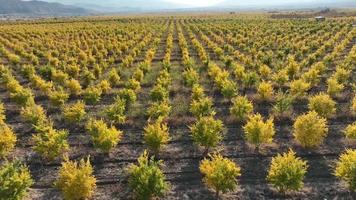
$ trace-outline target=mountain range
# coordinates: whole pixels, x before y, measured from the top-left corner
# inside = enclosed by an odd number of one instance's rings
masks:
[[[356,0],[293,0],[289,1],[275,0],[264,1],[256,0],[223,0],[213,6],[207,7],[197,7],[187,4],[170,2],[169,0],[86,0],[5,0],[0,0],[0,14],[11,15],[18,15],[45,16],[73,16],[94,14],[111,13],[143,12],[181,10],[222,10],[226,9],[231,10],[268,9],[287,9],[310,8],[333,7],[352,8],[356,8]]]
[[[11,0],[0,0],[0,15],[11,15],[34,16],[70,16],[87,15],[91,13],[89,10],[79,7],[57,3],[53,3],[41,1],[31,1]]]

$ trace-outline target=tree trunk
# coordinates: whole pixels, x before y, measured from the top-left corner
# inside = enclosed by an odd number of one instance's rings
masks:
[[[219,200],[219,195],[220,191],[218,189],[216,192],[215,198],[216,196],[216,200]]]

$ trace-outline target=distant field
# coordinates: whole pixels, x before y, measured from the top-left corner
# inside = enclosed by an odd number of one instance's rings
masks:
[[[235,190],[219,196],[224,199],[355,199],[355,193],[350,192],[346,184],[334,175],[335,162],[346,149],[356,149],[356,135],[345,137],[344,129],[356,121],[356,29],[352,27],[355,17],[327,18],[325,22],[317,22],[313,19],[271,19],[266,15],[252,16],[231,14],[232,15],[157,16],[135,17],[79,18],[75,20],[48,20],[6,23],[0,24],[0,98],[4,108],[0,115],[1,127],[11,127],[17,139],[14,149],[1,155],[2,136],[0,131],[0,164],[16,159],[27,165],[34,182],[25,199],[62,199],[63,195],[54,185],[65,153],[72,160],[79,160],[90,155],[90,160],[97,183],[92,199],[136,199],[128,184],[129,175],[126,168],[132,163],[137,163],[137,158],[147,149],[165,164],[161,168],[171,187],[161,199],[214,199],[216,194],[204,184],[199,167],[200,161],[210,153],[217,151],[241,168],[241,176],[237,178],[238,186]],[[284,193],[278,192],[266,179],[272,158],[292,148],[298,157],[306,161],[309,165],[301,190]],[[326,120],[327,134],[321,142],[308,149],[295,136],[294,124],[298,117],[315,109],[319,117]],[[193,141],[191,128],[200,118],[221,119],[223,130],[217,144],[205,148]],[[271,141],[255,144],[247,139],[244,127],[249,121],[254,112],[262,115],[263,121],[269,119],[273,120],[274,133]],[[168,139],[156,150],[149,143],[144,128],[156,123],[168,128]],[[122,132],[121,138],[114,136],[110,139],[106,138],[108,132],[91,130],[90,125],[93,119],[102,120],[108,128],[113,127]],[[244,97],[252,106],[252,110],[243,112],[241,116],[233,112]],[[316,106],[311,105],[314,97]],[[335,105],[329,106],[331,100]],[[329,101],[324,104],[326,97]]]

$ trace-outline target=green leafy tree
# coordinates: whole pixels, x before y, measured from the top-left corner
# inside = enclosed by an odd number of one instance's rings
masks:
[[[101,150],[105,153],[109,153],[111,149],[115,147],[120,141],[122,136],[122,131],[118,130],[113,126],[109,128],[103,120],[98,120],[90,119],[86,125],[86,128],[88,132],[92,139],[93,143],[95,147]]]
[[[229,191],[233,191],[236,187],[238,183],[237,181],[237,177],[241,176],[240,168],[232,161],[218,154],[210,154],[209,157],[211,158],[202,160],[199,167],[200,171],[204,176],[203,180],[206,185],[210,188],[214,190],[216,194],[216,197],[218,200],[220,192],[225,193]]]
[[[148,153],[145,151],[138,159],[138,164],[132,164],[128,167],[129,179],[129,186],[133,191],[135,195],[136,199],[143,200],[148,200],[152,199],[156,197],[163,197],[168,190],[169,189],[169,185],[166,181],[165,175],[163,173],[160,168],[162,165],[162,160],[156,161],[153,156],[150,159]]]
[[[303,182],[308,166],[306,161],[304,161],[297,157],[294,151],[290,150],[290,151],[282,154],[278,154],[278,155],[272,158],[271,164],[268,173],[267,180],[275,187],[281,192],[283,193],[290,190],[300,190],[303,186]]]
[[[294,131],[293,134],[297,141],[304,147],[309,148],[317,146],[321,144],[327,135],[328,130],[325,118],[321,117],[314,111],[311,111],[306,114],[305,114],[298,116],[293,126]]]
[[[31,177],[31,175],[27,167],[21,164],[19,161],[9,162],[5,161],[0,168],[0,199],[9,200],[19,200],[23,199],[26,195],[29,188],[33,185],[33,181]]]
[[[70,161],[68,157],[66,156],[59,171],[58,179],[56,180],[55,185],[62,192],[64,199],[69,200],[75,200],[88,199],[92,197],[94,193],[96,186],[96,179],[93,174],[93,168],[90,163],[89,158],[85,160],[81,159],[79,163],[75,161]]]
[[[208,153],[209,149],[209,148],[217,146],[217,145],[223,138],[222,132],[223,130],[223,125],[222,121],[214,119],[214,117],[210,116],[206,116],[208,117],[203,117],[199,118],[197,122],[191,127],[190,128],[192,136],[194,142],[199,145],[205,147],[205,152],[204,154]]]
[[[259,149],[259,146],[263,143],[271,143],[273,139],[275,132],[274,126],[273,119],[271,118],[264,122],[261,115],[259,114],[253,114],[255,115],[250,115],[246,124],[243,128],[245,133],[245,137],[248,142],[255,145],[256,147],[256,151],[260,150]]]
[[[348,149],[342,154],[341,154],[339,159],[336,164],[336,167],[334,172],[335,176],[339,178],[347,184],[349,189],[352,191],[356,191],[356,150]]]

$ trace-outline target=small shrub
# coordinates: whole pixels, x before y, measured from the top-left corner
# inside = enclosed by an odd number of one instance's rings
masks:
[[[279,91],[276,97],[276,102],[273,107],[273,112],[278,116],[283,115],[289,113],[292,109],[292,103],[294,102],[294,98],[289,94]]]
[[[264,122],[261,115],[259,114],[253,114],[255,115],[250,115],[246,124],[243,128],[245,133],[245,136],[248,142],[253,144],[256,145],[256,151],[260,150],[259,149],[260,144],[265,143],[271,143],[273,139],[275,132],[274,128],[273,119],[271,118]]]
[[[283,86],[289,79],[288,75],[286,70],[279,70],[279,71],[275,73],[272,77],[272,80],[280,86]]]
[[[331,96],[335,96],[340,93],[344,89],[344,85],[343,84],[339,84],[336,79],[333,78],[329,78],[327,81],[327,93]]]
[[[22,88],[17,91],[13,92],[10,92],[10,97],[17,105],[22,106],[22,107],[27,105],[34,104],[34,96],[31,90],[32,89],[26,89]]]
[[[98,103],[101,99],[102,92],[101,88],[93,86],[88,87],[86,90],[85,89],[83,96],[84,94],[84,101],[88,104],[93,104],[91,105]]]
[[[290,83],[290,93],[296,97],[298,98],[303,97],[305,96],[307,91],[309,90],[311,85],[303,80],[301,79],[297,79],[299,80],[295,80]]]
[[[82,101],[77,101],[76,103],[72,105],[68,105],[64,106],[63,110],[63,114],[64,118],[67,122],[72,123],[72,124],[80,122],[84,117],[86,113],[85,108],[85,103]]]
[[[153,102],[150,106],[147,111],[147,113],[150,119],[156,119],[160,118],[164,119],[168,117],[171,111],[171,107],[167,101],[163,101],[161,102]]]
[[[66,81],[66,87],[69,91],[69,93],[76,96],[81,94],[82,90],[82,88],[78,80],[74,79],[71,79]]]
[[[244,120],[245,119],[247,115],[251,114],[253,111],[253,106],[252,102],[247,99],[247,97],[243,96],[238,96],[233,99],[232,100],[232,105],[230,109],[230,113],[238,119],[240,120]]]
[[[267,82],[264,82],[260,83],[257,89],[257,92],[259,96],[262,100],[268,100],[272,99],[273,95],[274,91],[273,93],[273,88],[271,84]]]
[[[270,68],[266,65],[262,65],[259,69],[259,71],[261,78],[266,80],[267,79],[269,78],[272,72],[271,68]]]
[[[33,125],[38,125],[46,121],[47,119],[46,114],[42,106],[34,104],[30,104],[32,105],[27,105],[27,106],[22,108],[21,111],[21,116],[26,122],[30,122]]]
[[[257,73],[253,72],[245,72],[242,81],[245,88],[251,88],[255,86],[259,81],[259,75],[258,77]]]
[[[311,111],[306,114],[304,114],[298,117],[297,118],[293,126],[294,130],[293,134],[297,141],[304,147],[309,148],[317,146],[321,144],[326,136],[328,131],[325,118],[321,117],[314,111]]]
[[[191,127],[190,128],[192,136],[194,143],[195,143],[201,146],[205,147],[205,153],[209,152],[209,148],[217,146],[217,145],[223,138],[222,132],[223,130],[223,125],[222,121],[214,119],[211,115],[207,117],[203,117],[199,118],[197,122]]]
[[[108,79],[110,83],[110,85],[114,86],[118,85],[119,81],[120,81],[120,77],[116,69],[114,68],[109,72]]]
[[[218,154],[213,154],[208,156],[211,158],[202,160],[199,167],[200,171],[204,176],[203,180],[205,184],[216,192],[216,199],[219,199],[219,192],[225,193],[229,191],[233,191],[236,187],[238,183],[237,181],[237,177],[241,176],[241,169],[232,161]]]
[[[61,155],[62,155],[69,149],[69,145],[67,141],[68,133],[67,131],[61,130],[56,130],[51,127],[44,127],[46,128],[41,128],[40,132],[32,136],[32,138],[34,142],[34,148],[33,146],[34,151],[41,155],[44,158],[50,161],[54,160],[56,158]]]
[[[133,79],[139,82],[140,82],[142,81],[144,77],[144,73],[141,69],[137,68],[134,72],[132,76]]]
[[[58,178],[55,183],[55,185],[58,189],[62,191],[64,199],[69,200],[78,200],[91,198],[93,196],[96,185],[96,179],[93,174],[93,168],[90,163],[89,158],[85,160],[81,159],[79,163],[75,161],[70,161],[68,157],[65,157],[64,163],[63,161],[59,170]]]
[[[308,107],[309,109],[314,111],[318,113],[319,115],[323,117],[328,118],[332,116],[336,113],[336,107],[335,109],[336,102],[331,99],[329,95],[320,93],[320,94],[317,95],[309,98],[309,102]]]
[[[346,183],[351,191],[356,191],[356,150],[349,149],[344,153],[342,154],[336,164],[336,167],[334,172],[336,176]]]
[[[320,71],[311,68],[310,70],[306,72],[302,75],[302,79],[306,82],[310,84],[312,85],[310,86],[316,86],[320,81]]]
[[[170,139],[168,129],[167,124],[161,122],[161,120],[157,120],[153,123],[151,123],[147,125],[144,129],[144,140],[149,149],[156,154],[167,144]]]
[[[152,89],[150,92],[151,100],[154,101],[163,101],[167,99],[168,99],[169,95],[169,91],[164,87],[160,84],[156,84]]]
[[[306,161],[304,161],[297,157],[294,151],[291,150],[287,153],[279,154],[272,158],[271,164],[268,173],[267,180],[276,188],[283,193],[290,190],[300,190],[303,186],[303,182],[308,166]]]
[[[166,181],[165,175],[163,173],[160,168],[162,164],[162,160],[156,161],[153,157],[149,158],[148,153],[145,151],[138,159],[138,164],[132,164],[128,167],[129,179],[129,185],[135,194],[136,195],[136,199],[143,200],[153,199],[155,197],[163,197],[169,188],[169,184]]]
[[[346,138],[352,139],[356,139],[356,122],[353,122],[355,123],[349,125],[345,128],[344,132],[346,136]]]
[[[115,123],[120,123],[120,124],[125,122],[126,120],[125,112],[126,110],[126,101],[123,99],[119,97],[117,97],[116,96],[115,101],[112,105],[108,106],[109,107],[105,110],[106,116],[107,116],[109,120],[113,121]]]
[[[337,67],[335,72],[332,77],[334,77],[338,82],[339,83],[345,84],[347,83],[349,78],[350,78],[351,72],[351,70],[348,70],[341,67]]]
[[[118,94],[119,97],[125,100],[126,104],[129,105],[133,104],[137,99],[137,97],[135,91],[131,89],[125,89],[127,88],[120,90]]]
[[[190,111],[195,117],[210,116],[214,116],[215,114],[215,112],[213,108],[213,103],[211,98],[206,97],[196,100],[193,99],[192,103],[190,105]]]
[[[135,79],[131,78],[133,79],[129,79],[126,84],[126,88],[131,89],[137,92],[139,89],[140,91],[141,85],[140,87],[140,82]]]
[[[5,124],[6,123],[1,122],[0,125],[0,158],[5,157],[11,152],[12,152],[15,147],[15,146],[17,139],[16,135],[13,133],[12,129]]]
[[[192,87],[193,85],[198,83],[199,79],[199,75],[193,68],[190,68],[186,69],[183,73],[184,82],[188,87]]]
[[[231,98],[235,95],[237,91],[237,87],[235,83],[229,80],[226,80],[222,82],[221,92],[225,98]]]
[[[32,181],[31,175],[27,167],[21,164],[19,161],[9,162],[5,161],[0,168],[0,198],[6,200],[18,200],[23,199],[26,195],[28,190],[33,184],[33,179]]]
[[[49,92],[49,99],[52,105],[55,106],[60,106],[64,105],[64,103],[68,100],[69,96],[70,95],[63,90],[61,89],[58,90]]]
[[[103,120],[96,120],[90,119],[87,124],[86,128],[92,139],[93,143],[95,147],[101,150],[105,153],[109,153],[111,149],[115,147],[120,141],[123,133],[119,130],[112,126],[113,127],[108,128],[106,124]]]
[[[98,85],[98,86],[101,90],[103,94],[108,94],[111,89],[111,85],[110,85],[109,81],[105,80],[102,80]]]
[[[196,85],[193,85],[192,90],[192,99],[194,100],[198,100],[204,98],[205,94],[204,96],[204,90],[202,86],[198,84],[194,84]]]

